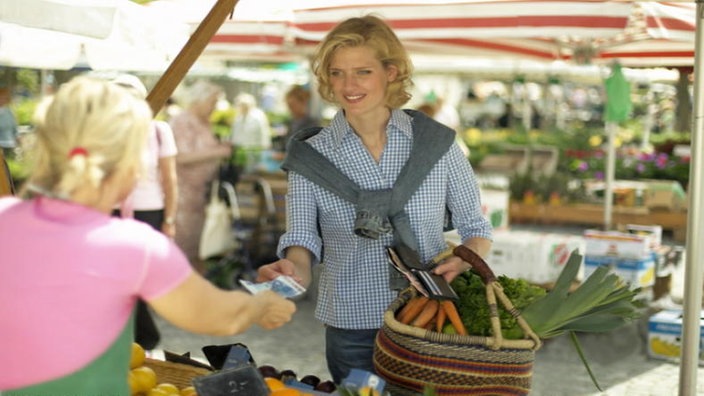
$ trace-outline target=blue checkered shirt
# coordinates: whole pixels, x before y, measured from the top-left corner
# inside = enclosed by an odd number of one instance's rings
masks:
[[[390,266],[385,248],[393,243],[392,232],[376,240],[358,236],[354,232],[355,206],[291,170],[288,177],[287,210],[287,231],[279,240],[278,253],[282,258],[288,246],[302,246],[314,254],[314,264],[319,263],[322,257],[316,317],[327,325],[348,329],[373,329],[381,327],[384,311],[398,294],[388,287]],[[451,210],[453,223],[462,239],[473,237],[491,238],[491,225],[482,214],[479,191],[473,170],[457,144],[453,145],[438,162],[405,207],[410,219],[412,229],[419,243],[419,252],[423,261],[427,261],[446,248],[443,230],[446,206]],[[379,164],[375,161],[346,120],[342,111],[338,112],[329,126],[306,141],[325,156],[361,188],[371,190],[392,188],[400,171],[408,159],[412,145],[412,118],[400,109],[392,110],[387,130],[387,143]]]

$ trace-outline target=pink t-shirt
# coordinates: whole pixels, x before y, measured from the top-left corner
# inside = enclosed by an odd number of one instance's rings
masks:
[[[126,324],[138,296],[148,301],[171,291],[191,274],[192,268],[183,254],[172,241],[146,224],[130,219],[119,219],[74,203],[42,197],[24,201],[14,197],[0,198],[0,319],[0,350],[8,364],[4,365],[0,377],[0,389],[11,389],[56,378],[78,370],[104,352],[118,336]]]

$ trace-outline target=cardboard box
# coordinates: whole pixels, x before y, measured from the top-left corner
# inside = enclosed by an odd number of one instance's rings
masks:
[[[650,317],[648,324],[648,355],[653,358],[661,359],[675,362],[680,361],[682,329],[682,310],[663,310]],[[699,364],[704,365],[704,349],[701,348],[704,343],[704,320],[700,314],[700,322],[701,330]],[[704,316],[704,311],[701,312]]]
[[[637,235],[625,232],[592,230],[586,230],[583,235],[585,240],[585,254],[593,256],[609,256],[629,258],[642,258],[650,256],[652,252],[651,246],[653,245],[652,236],[648,235]]]
[[[629,283],[632,288],[641,287],[645,288],[654,285],[655,281],[656,259],[655,254],[651,254],[640,259],[609,256],[603,256],[585,255],[584,260],[584,276],[588,277],[599,267],[604,265],[609,267],[626,282]]]
[[[635,235],[648,237],[650,241],[650,249],[654,250],[659,248],[662,243],[662,239],[663,227],[659,225],[649,225],[627,224],[625,227],[625,232],[631,234]]]
[[[643,196],[645,206],[650,209],[656,209],[672,211],[679,211],[687,209],[687,197],[683,188],[679,182],[671,180],[648,180],[646,189]]]
[[[555,282],[573,251],[577,250],[580,254],[584,254],[584,239],[579,235],[548,233],[540,233],[524,231],[496,230],[494,234],[492,247],[486,261],[496,275],[504,275],[514,278],[524,279],[530,282],[538,284],[545,284]],[[576,279],[581,280],[583,275],[583,265]]]

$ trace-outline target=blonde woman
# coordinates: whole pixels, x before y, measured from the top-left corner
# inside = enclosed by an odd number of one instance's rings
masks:
[[[288,170],[287,231],[281,238],[278,247],[279,261],[259,268],[259,280],[268,280],[279,274],[293,275],[306,287],[311,281],[311,265],[321,263],[316,317],[326,325],[326,355],[328,367],[335,382],[340,383],[353,368],[374,372],[372,357],[375,335],[382,324],[383,312],[407,283],[389,264],[386,248],[401,242],[417,251],[424,263],[447,248],[443,233],[448,211],[465,245],[484,257],[491,247],[491,226],[482,214],[478,185],[469,163],[455,142],[455,132],[420,112],[400,109],[410,98],[412,67],[408,54],[389,26],[377,16],[367,16],[343,21],[330,31],[319,46],[313,61],[313,69],[322,98],[341,107],[329,124],[316,133],[306,131],[292,136],[283,167]],[[470,267],[457,257],[450,257],[434,270],[449,281]],[[356,193],[347,195],[338,190],[341,185]],[[356,194],[357,200],[353,202],[346,197]]]
[[[6,361],[0,376],[0,392],[5,396],[29,395],[76,396],[101,395],[130,395],[127,380],[133,331],[133,313],[137,299],[143,299],[159,314],[175,325],[192,332],[215,335],[239,334],[254,324],[269,330],[290,321],[295,305],[273,293],[250,295],[242,292],[217,289],[193,270],[187,259],[170,238],[141,221],[111,217],[111,210],[131,193],[140,172],[140,159],[153,116],[147,104],[116,84],[87,77],[78,77],[61,86],[55,95],[39,108],[35,124],[36,146],[31,152],[37,160],[27,184],[26,198],[0,197],[0,244],[0,317],[7,318],[0,330],[0,348]]]

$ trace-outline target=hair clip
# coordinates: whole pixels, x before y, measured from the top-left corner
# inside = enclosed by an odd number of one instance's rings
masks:
[[[79,146],[80,147],[75,147],[69,151],[68,158],[71,158],[77,155],[81,155],[85,157],[89,156],[88,155],[88,151],[84,148]]]

